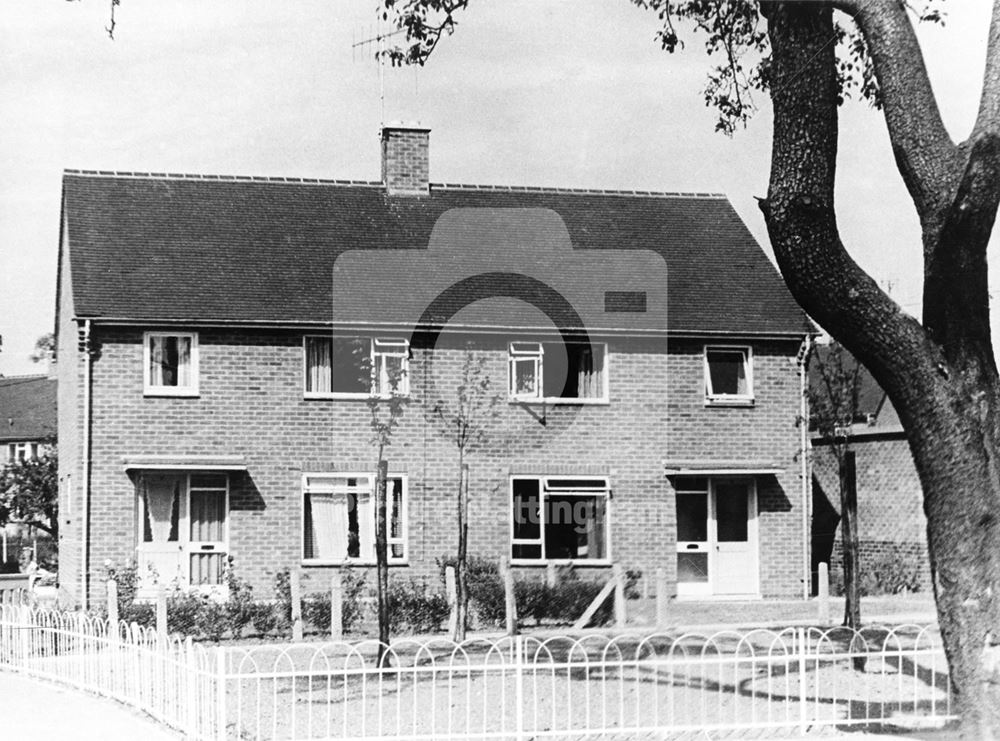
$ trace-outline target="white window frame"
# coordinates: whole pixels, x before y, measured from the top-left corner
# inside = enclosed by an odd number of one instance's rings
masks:
[[[319,338],[331,339],[331,335],[309,334],[303,336],[302,349],[302,387],[304,399],[313,399],[365,400],[375,397],[382,399],[392,398],[392,393],[381,389],[381,378],[377,379],[376,374],[380,372],[379,357],[401,357],[403,373],[395,395],[403,397],[409,396],[409,364],[410,344],[408,339],[400,337],[375,337],[353,336],[345,338],[368,341],[369,345],[369,362],[372,378],[369,392],[318,392],[308,390],[308,378],[309,374],[307,342],[311,339]],[[377,348],[381,346],[385,349],[380,352]],[[337,338],[344,339],[344,335]]]
[[[705,345],[703,353],[703,384],[705,396],[705,404],[709,406],[748,406],[754,404],[753,349],[751,345]],[[731,352],[744,352],[744,367],[748,393],[744,394],[715,394],[712,385],[709,358],[709,353],[714,351]]]
[[[6,445],[5,460],[7,463],[12,464],[23,461],[36,460],[39,456],[40,448],[37,442],[26,441],[24,442],[11,442]]]
[[[387,399],[393,396],[409,396],[409,342],[406,338],[374,337],[371,342],[372,391],[372,395],[383,399]],[[394,392],[389,385],[388,374],[385,369],[385,358],[401,358],[401,367],[402,371],[397,388]]]
[[[199,353],[198,332],[149,331],[144,333],[143,342],[143,383],[145,396],[195,397],[199,396]],[[190,342],[190,369],[191,383],[186,386],[161,386],[152,384],[150,372],[151,348],[152,338],[166,338],[164,337],[187,338]]]
[[[591,347],[602,347],[603,369],[603,381],[600,397],[544,397],[544,342],[526,341],[511,341],[508,346],[508,398],[511,403],[542,403],[552,405],[609,405],[610,361],[607,342],[590,342]],[[517,393],[515,388],[516,376],[516,364],[533,361],[535,369],[535,389],[533,393]]]
[[[585,566],[605,566],[613,563],[612,542],[612,489],[610,477],[606,476],[559,474],[547,475],[517,474],[510,476],[508,489],[509,549],[512,565],[525,565],[567,564]],[[605,557],[600,559],[582,558],[572,558],[568,559],[548,558],[545,548],[546,499],[550,493],[573,496],[592,496],[599,494],[605,497],[604,515]],[[513,501],[515,480],[531,480],[539,482],[539,537],[535,539],[515,539],[514,533]],[[567,480],[604,481],[604,488],[582,489],[547,488],[547,481],[552,480]],[[518,545],[538,545],[541,549],[541,557],[536,559],[530,558],[513,558],[513,548]]]
[[[387,477],[387,512],[387,547],[388,563],[394,565],[408,565],[410,549],[408,537],[409,499],[409,487],[407,474],[397,474],[389,473]],[[302,564],[312,566],[375,565],[377,561],[373,558],[346,556],[342,559],[305,558],[306,535],[305,530],[306,519],[305,498],[309,490],[307,481],[311,478],[367,478],[371,483],[371,496],[374,510],[376,480],[377,474],[370,472],[325,472],[306,472],[301,475],[300,559]],[[401,480],[402,490],[401,536],[397,538],[391,537],[391,526],[393,502],[389,493],[388,482],[394,479]],[[395,557],[391,554],[393,544],[403,546],[403,557]]]

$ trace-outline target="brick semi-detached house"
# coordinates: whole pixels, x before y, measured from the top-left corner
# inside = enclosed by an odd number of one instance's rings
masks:
[[[67,171],[64,177],[58,303],[61,510],[60,582],[67,601],[98,598],[105,564],[137,557],[145,590],[158,580],[202,587],[218,584],[227,556],[262,596],[270,596],[276,570],[300,568],[309,588],[321,589],[344,563],[367,569],[374,561],[373,475],[376,467],[366,397],[387,392],[393,369],[405,371],[406,408],[388,450],[391,578],[437,579],[437,559],[455,551],[458,457],[434,408],[454,402],[467,357],[479,358],[501,402],[470,462],[470,554],[511,558],[519,578],[535,578],[549,564],[573,564],[584,577],[600,579],[614,562],[650,574],[661,567],[680,596],[792,597],[804,595],[808,573],[808,489],[803,462],[801,350],[811,330],[775,270],[724,197],[713,195],[428,184],[428,129],[401,126],[382,129],[382,182]]]

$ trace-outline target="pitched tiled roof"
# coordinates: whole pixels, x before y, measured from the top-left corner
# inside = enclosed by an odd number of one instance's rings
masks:
[[[39,440],[54,436],[56,432],[56,380],[43,375],[13,377],[0,377],[0,442],[7,442]]]
[[[809,326],[776,271],[725,198],[721,196],[433,185],[428,197],[388,197],[379,183],[105,173],[66,172],[64,179],[64,213],[68,230],[75,312],[80,317],[155,320],[304,323],[331,322],[335,298],[338,320],[390,322],[420,314],[439,289],[476,273],[515,272],[553,284],[591,325],[634,330],[668,325],[671,331],[748,334],[802,334]],[[609,311],[604,291],[648,293],[647,311]],[[334,262],[348,250],[341,276],[368,276],[361,289],[334,289]],[[436,269],[420,261],[433,253],[439,257]],[[599,250],[628,250],[634,255],[602,255]],[[567,271],[567,253],[580,265]]]

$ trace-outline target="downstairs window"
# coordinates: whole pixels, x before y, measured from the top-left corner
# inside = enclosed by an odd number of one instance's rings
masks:
[[[605,561],[608,557],[607,504],[610,492],[607,480],[602,478],[534,477],[512,477],[512,534],[511,557],[515,560],[548,561],[552,560]]]
[[[304,478],[304,515],[303,560],[308,562],[337,563],[348,561],[375,562],[375,476],[366,474],[307,474]],[[386,489],[388,553],[389,561],[404,561],[406,557],[405,530],[405,483],[403,477],[389,476]]]

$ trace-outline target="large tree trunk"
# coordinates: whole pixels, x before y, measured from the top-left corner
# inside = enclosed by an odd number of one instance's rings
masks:
[[[835,4],[855,7],[875,64],[897,162],[922,220],[925,261],[924,326],[902,312],[852,260],[840,241],[833,207],[838,125],[836,75],[831,4],[807,2],[761,2],[768,21],[772,53],[770,80],[775,122],[769,193],[761,205],[781,272],[798,302],[864,364],[888,393],[903,422],[923,488],[930,556],[940,628],[951,672],[953,693],[969,737],[1000,738],[1000,680],[995,669],[995,643],[1000,633],[1000,439],[1000,386],[990,341],[985,254],[1000,192],[997,162],[996,101],[984,103],[975,133],[966,144],[951,146],[937,114],[916,41],[901,3],[843,0]],[[993,57],[987,67],[987,88],[1000,78]],[[990,38],[1000,35],[996,16]]]

